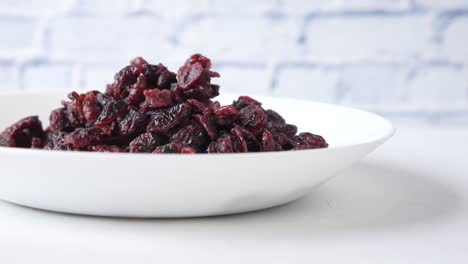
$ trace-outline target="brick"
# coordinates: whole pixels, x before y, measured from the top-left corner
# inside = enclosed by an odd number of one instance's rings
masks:
[[[382,0],[378,1],[372,0],[284,0],[282,3],[281,10],[291,14],[301,14],[325,12],[343,12],[356,11],[360,12],[377,11],[402,11],[409,10],[410,6],[410,2],[407,0]]]
[[[442,0],[444,1],[438,0],[415,0],[415,4],[422,7],[433,9],[444,10],[449,9],[468,8],[468,1],[464,0]]]
[[[173,54],[167,36],[167,32],[162,21],[156,19],[145,17],[132,17],[120,18],[111,16],[105,18],[83,17],[74,17],[57,19],[51,22],[50,44],[51,48],[50,56],[55,60],[68,60],[82,62],[115,62],[119,65],[123,65],[134,57],[139,56],[150,58],[159,58],[162,62]]]
[[[443,34],[442,53],[446,56],[451,60],[457,62],[464,62],[468,63],[468,34],[467,36],[468,28],[468,16],[464,16],[456,19],[451,23]]]
[[[257,62],[261,62],[283,58],[295,58],[299,56],[298,42],[299,28],[295,21],[291,19],[271,19],[263,17],[232,17],[223,16],[219,17],[209,17],[187,27],[180,35],[178,40],[180,45],[178,51],[179,54],[189,54],[195,52],[201,52],[216,60]]]
[[[126,0],[114,0],[111,2],[104,0],[79,0],[73,5],[72,11],[74,14],[97,15],[110,15],[130,13],[136,10],[137,6],[136,1]]]
[[[59,90],[70,89],[71,83],[71,79],[72,69],[70,65],[59,63],[37,63],[39,64],[26,65],[23,75],[21,76],[23,84],[24,89],[29,90]]]
[[[405,58],[409,56],[425,55],[431,47],[429,43],[431,38],[431,28],[426,17],[417,15],[413,16],[351,16],[332,16],[318,17],[310,21],[305,30],[305,41],[307,57],[314,60],[325,61],[352,61],[366,59],[372,60],[379,59],[392,59]]]
[[[215,64],[214,70],[219,71],[222,77],[211,80],[212,82],[220,85],[221,93],[250,94],[265,95],[269,93],[270,81],[270,75],[266,67],[261,65],[236,65],[216,66]]]
[[[18,88],[17,67],[14,65],[10,63],[4,63],[0,62],[0,81],[1,79],[0,86],[0,91],[5,91],[14,90],[18,89]]]
[[[299,65],[297,66],[286,66],[279,69],[277,73],[278,77],[275,81],[274,95],[295,98],[326,102],[335,102],[336,90],[338,82],[338,72],[334,69],[327,69],[318,67],[303,65]]]
[[[427,66],[420,69],[416,72],[412,79],[409,80],[406,85],[407,91],[407,104],[426,107],[435,107],[436,110],[439,107],[452,108],[463,107],[467,105],[468,101],[468,84],[466,72],[465,72],[459,67],[443,65],[437,65],[433,66]]]
[[[21,17],[10,17],[2,16],[0,19],[0,57],[7,58],[17,58],[26,55],[25,53],[32,52],[34,49],[34,36],[36,28],[35,23],[36,21],[33,19]]]
[[[70,7],[72,2],[68,0],[43,0],[39,1],[33,0],[4,0],[0,2],[0,14],[17,15],[34,15],[43,16],[54,13],[58,13],[63,11]]]
[[[397,65],[379,65],[371,64],[369,65],[347,65],[343,68],[341,73],[339,101],[344,104],[364,106],[376,106],[383,107],[395,105],[401,105],[404,98],[404,94],[406,89],[405,82],[408,75],[408,69]]]
[[[338,0],[334,8],[338,10],[355,11],[405,11],[411,9],[411,4],[409,0],[381,0],[377,1],[373,0]]]
[[[193,14],[199,14],[208,11],[209,0],[199,0],[195,1],[191,0],[173,0],[169,1],[165,0],[148,0],[143,3],[143,8],[161,16],[168,17],[172,17],[179,18],[187,16]]]
[[[238,14],[256,15],[269,13],[279,11],[280,0],[255,0],[257,1],[245,0],[229,1],[221,0],[211,0],[209,4],[209,11],[211,12],[229,15]]]

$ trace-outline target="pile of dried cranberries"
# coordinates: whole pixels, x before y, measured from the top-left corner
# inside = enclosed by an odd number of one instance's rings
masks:
[[[130,65],[123,68],[115,76],[115,81],[107,86],[105,93],[93,91],[83,94],[73,92],[67,96],[71,101],[62,101],[62,107],[52,111],[50,115],[50,126],[44,131],[41,123],[37,116],[26,117],[9,127],[0,134],[0,146],[54,150],[112,152],[175,153],[221,153],[274,151],[325,148],[329,145],[322,137],[307,132],[296,135],[297,127],[287,123],[279,114],[272,110],[264,110],[259,102],[247,96],[241,96],[230,105],[221,106],[219,102],[210,100],[219,94],[219,86],[211,83],[211,78],[220,76],[217,72],[211,71],[211,61],[198,53],[189,58],[176,74],[170,71],[162,64],[155,65],[150,64],[140,57],[132,60]]]

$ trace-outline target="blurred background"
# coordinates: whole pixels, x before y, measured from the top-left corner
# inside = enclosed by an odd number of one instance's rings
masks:
[[[0,0],[0,92],[9,90],[104,89],[106,83],[112,82],[114,73],[136,56],[142,56],[152,63],[162,62],[174,72],[192,53],[199,52],[211,58],[217,71],[223,76],[214,83],[220,83],[222,92],[283,96],[349,105],[377,112],[390,118],[399,125],[468,126],[468,0],[239,0],[235,1],[217,0],[112,0]]]

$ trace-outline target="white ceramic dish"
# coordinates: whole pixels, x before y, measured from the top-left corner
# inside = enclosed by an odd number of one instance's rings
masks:
[[[0,147],[0,199],[27,206],[61,212],[94,215],[132,217],[185,217],[219,215],[251,211],[275,206],[295,200],[306,194],[318,185],[362,158],[393,135],[394,130],[390,122],[374,114],[340,106],[287,99],[256,97],[268,108],[273,108],[285,117],[287,121],[297,125],[300,131],[308,131],[323,135],[330,144],[328,149],[265,153],[224,154],[212,155],[204,154],[190,155],[168,154],[126,154],[71,152],[20,149]],[[50,110],[58,107],[61,100],[65,98],[64,93],[16,94],[0,94],[0,131],[24,116],[36,114],[46,123]],[[237,96],[225,95],[218,98],[222,103],[230,103]]]

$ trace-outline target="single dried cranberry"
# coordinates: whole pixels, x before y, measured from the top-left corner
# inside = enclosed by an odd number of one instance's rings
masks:
[[[153,153],[180,153],[182,148],[182,146],[180,143],[176,143],[172,142],[165,145],[156,147]]]
[[[86,123],[88,126],[94,124],[98,118],[101,112],[102,108],[98,101],[97,96],[98,92],[96,92],[92,91],[92,92],[87,93],[83,99],[83,105],[82,110]]]
[[[269,130],[265,130],[263,133],[261,141],[261,150],[264,151],[274,151],[276,148],[276,146],[273,135]]]
[[[232,105],[229,105],[225,106],[219,107],[214,110],[214,114],[216,118],[216,123],[221,126],[232,126],[233,122],[237,120],[239,118],[240,114],[238,110],[233,106]]]
[[[250,151],[255,152],[260,151],[260,144],[254,135],[249,131],[245,129],[240,126],[236,125],[231,131],[231,133],[241,144],[241,152],[248,152]]]
[[[281,150],[290,150],[294,148],[297,144],[297,142],[293,139],[288,138],[287,136],[281,133],[275,133],[273,134],[274,140],[278,145],[280,148],[281,146]]]
[[[179,104],[166,109],[155,111],[150,114],[150,121],[147,127],[147,132],[151,132],[156,133],[162,132],[164,133],[175,127],[185,121],[185,119],[191,114],[191,109],[189,105],[185,104]]]
[[[130,108],[128,112],[124,118],[118,124],[118,128],[119,134],[124,135],[130,135],[135,133],[139,131],[143,131],[148,123],[146,122],[147,118],[146,115],[132,108]]]
[[[72,101],[68,102],[62,102],[63,105],[66,109],[67,117],[71,126],[75,127],[79,127],[83,126],[86,122],[83,111],[83,104],[82,99],[83,99],[78,93],[74,92],[73,92],[68,95],[68,98]]]
[[[191,147],[197,149],[201,149],[205,148],[208,144],[209,140],[204,128],[198,123],[193,123],[179,129],[176,133],[171,136],[171,141],[180,143],[182,146],[186,146]]]
[[[185,102],[192,108],[192,113],[199,114],[208,114],[210,113],[210,109],[208,106],[201,102],[195,99],[189,99]]]
[[[176,74],[169,71],[164,67],[159,76],[157,83],[157,87],[160,89],[169,89],[171,88],[171,84],[176,82]]]
[[[69,128],[71,127],[71,125],[68,118],[67,117],[67,113],[65,108],[59,108],[54,110],[53,110],[50,115],[49,120],[50,121],[49,130],[54,131],[64,131]]]
[[[79,148],[86,147],[92,144],[99,144],[102,140],[102,135],[103,135],[101,130],[97,128],[77,128],[75,131],[69,134],[64,137],[65,143],[74,146],[75,148]]]
[[[256,105],[261,106],[262,104],[254,99],[248,96],[240,96],[237,100],[233,102],[233,106],[237,108],[239,110],[245,107],[253,104]]]
[[[173,100],[173,96],[170,90],[165,90],[154,89],[150,90],[146,90],[143,92],[145,97],[145,101],[141,104],[141,109],[145,110],[152,109],[164,108],[172,106],[175,104]]]
[[[208,135],[212,141],[216,140],[218,136],[218,134],[213,118],[201,115],[198,114],[193,116],[195,120],[199,122],[199,123],[205,130]]]
[[[148,83],[148,89],[152,89],[157,88],[162,90],[163,89],[170,89],[171,85],[171,84],[176,82],[176,74],[169,71],[163,64],[153,65],[148,64],[145,68],[144,67],[143,74],[147,77]]]
[[[44,147],[44,149],[51,150],[65,150],[69,151],[70,150],[74,150],[73,146],[65,142],[65,138],[68,134],[64,132],[60,131],[56,131],[48,134],[47,137],[46,143]]]
[[[208,153],[230,153],[235,152],[232,140],[228,137],[226,137],[222,136],[224,137],[220,137],[215,141],[211,142],[209,146],[208,147]]]
[[[31,141],[31,148],[35,149],[39,149],[43,148],[43,143],[42,139],[37,137],[33,137]]]
[[[144,68],[148,65],[148,62],[141,57],[136,57],[135,59],[131,60],[131,65],[135,67],[136,67],[135,74],[139,74],[138,75],[142,73]]]
[[[313,134],[312,133],[304,132],[305,133],[301,133],[296,137],[297,143],[298,141],[298,146],[295,147],[295,149],[309,149],[320,148],[324,148],[328,147],[328,145],[322,136]]]
[[[145,153],[151,153],[159,144],[160,146],[160,139],[155,135],[151,133],[145,133],[143,134],[142,134],[136,138],[129,144],[130,148],[130,152]]]
[[[266,115],[262,108],[259,105],[255,104],[250,104],[240,110],[240,119],[241,125],[251,132],[256,136],[260,135],[266,127],[267,121]]]
[[[127,108],[126,107],[125,103],[121,100],[114,100],[116,101],[112,101],[105,105],[95,124],[97,128],[98,127],[103,127],[111,123],[119,118],[122,118],[125,113]]]
[[[269,109],[265,111],[267,118],[268,122],[267,127],[270,128],[275,127],[286,124],[285,120],[281,115],[274,111],[270,109]]]
[[[288,137],[291,138],[295,136],[297,132],[297,128],[295,125],[287,124],[283,124],[285,125],[280,125],[272,127],[271,130],[276,133],[276,132],[284,134]]]
[[[144,75],[140,75],[137,79],[136,83],[132,85],[127,88],[128,94],[128,95],[124,100],[127,105],[129,105],[138,106],[141,102],[143,99],[143,95],[144,91],[147,87],[147,80],[145,76]]]
[[[182,147],[180,151],[181,154],[194,154],[198,152],[197,149],[196,149],[189,147]]]
[[[182,97],[187,100],[188,99],[195,99],[201,101],[205,101],[215,97],[219,94],[216,89],[213,89],[213,87],[206,87],[198,86],[198,87],[188,90],[184,90],[182,93]]]
[[[43,128],[38,116],[31,116],[22,119],[9,127],[4,131],[0,135],[0,146],[14,147],[27,148],[31,148],[33,137],[43,138],[44,134]]]
[[[126,152],[125,150],[120,147],[113,145],[95,145],[97,146],[92,146],[90,150],[96,152],[108,152],[121,153]]]

